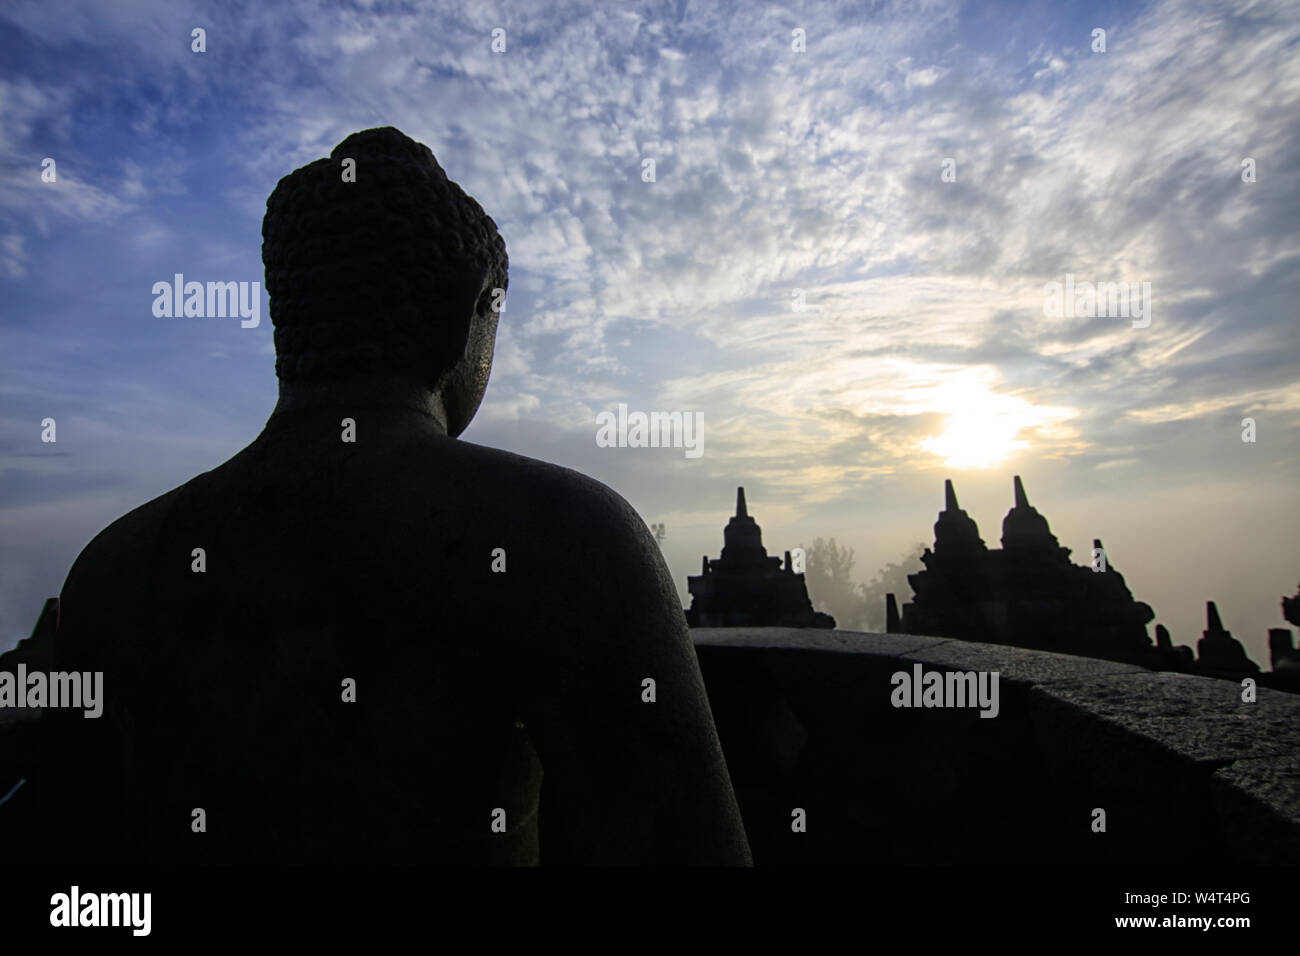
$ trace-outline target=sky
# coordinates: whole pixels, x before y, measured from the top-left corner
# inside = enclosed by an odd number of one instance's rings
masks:
[[[576,468],[614,487],[648,522],[665,524],[664,553],[683,597],[704,553],[715,557],[740,484],[772,554],[826,536],[854,549],[861,581],[931,534],[947,477],[993,547],[1017,476],[1077,563],[1087,563],[1093,537],[1178,643],[1196,644],[1209,599],[1254,660],[1268,669],[1266,628],[1284,626],[1278,602],[1300,583],[1300,373],[1297,304],[1300,299],[1300,6],[1288,2],[960,3],[308,3],[10,0],[0,6],[0,651],[25,637],[82,547],[112,519],[229,458],[259,433],[277,398],[271,323],[263,289],[259,321],[155,316],[153,283],[172,280],[262,282],[260,222],[276,180],[360,129],[392,124],[430,147],[445,170],[496,219],[510,254],[510,281],[487,398],[463,439]],[[598,446],[597,416],[618,408],[703,415],[703,451]],[[1049,308],[1047,290],[1067,279],[1151,290],[1145,319]]]

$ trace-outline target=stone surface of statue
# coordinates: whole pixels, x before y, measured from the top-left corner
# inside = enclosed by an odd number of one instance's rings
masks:
[[[659,549],[640,516],[610,488],[568,469],[459,440],[485,395],[507,269],[505,245],[483,208],[446,177],[428,148],[389,127],[350,135],[330,154],[282,178],[267,202],[263,249],[280,384],[280,399],[260,436],[233,458],[115,521],[84,549],[65,581],[55,650],[57,668],[103,671],[107,707],[100,721],[51,712],[47,756],[32,783],[71,860],[123,863],[744,864],[749,852],[683,612]],[[346,159],[355,160],[355,182],[342,175]]]

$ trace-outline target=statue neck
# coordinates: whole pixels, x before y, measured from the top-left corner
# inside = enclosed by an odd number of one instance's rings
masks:
[[[325,382],[280,382],[278,401],[268,421],[268,425],[291,413],[336,408],[345,410],[384,409],[411,411],[432,418],[440,432],[447,434],[447,415],[440,395],[405,379],[388,376],[372,376]]]

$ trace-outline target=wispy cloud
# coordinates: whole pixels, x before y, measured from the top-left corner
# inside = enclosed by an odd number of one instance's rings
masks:
[[[72,458],[47,460],[49,497],[85,501],[96,482],[144,500],[255,435],[274,398],[269,330],[154,320],[148,287],[178,271],[206,278],[259,279],[260,213],[277,179],[362,127],[392,124],[430,145],[443,165],[500,223],[513,269],[488,401],[467,437],[582,468],[612,484],[650,517],[672,516],[668,553],[681,580],[713,540],[732,485],[747,481],[766,495],[775,530],[858,535],[863,561],[891,559],[930,525],[938,479],[952,473],[977,490],[1020,470],[1061,502],[1045,509],[1135,558],[1128,581],[1190,640],[1201,595],[1176,584],[1178,556],[1124,525],[1138,487],[1149,510],[1175,524],[1188,496],[1213,486],[1232,499],[1204,520],[1216,527],[1270,526],[1251,580],[1234,584],[1257,657],[1281,562],[1300,566],[1293,517],[1286,533],[1257,516],[1286,495],[1300,446],[1295,300],[1300,293],[1298,12],[1288,3],[1158,2],[1097,15],[1089,5],[907,4],[771,6],[704,4],[512,4],[495,12],[476,4],[208,5],[155,2],[98,7],[45,1],[9,3],[0,14],[0,284],[0,380],[6,384],[0,470],[27,475],[37,422],[47,414],[85,423]],[[705,412],[708,453],[696,463],[595,448],[594,415],[618,402]],[[1151,282],[1152,323],[1044,314],[1044,285],[1069,274],[1094,282]],[[22,584],[0,641],[23,629],[57,581]],[[11,477],[0,525],[30,527],[32,477]],[[1260,441],[1240,443],[1240,418],[1259,417]],[[59,183],[40,182],[42,157],[58,159]],[[69,524],[65,551],[98,529]],[[30,554],[37,542],[9,537],[9,555]],[[191,52],[193,28],[206,29],[207,53]],[[1096,27],[1108,31],[1105,53],[1091,49]],[[61,461],[81,477],[54,478]]]

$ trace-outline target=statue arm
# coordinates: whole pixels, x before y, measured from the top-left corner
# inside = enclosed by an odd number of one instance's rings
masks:
[[[561,641],[534,643],[535,655],[525,654],[528,698],[536,702],[526,720],[543,765],[541,862],[661,865],[748,865],[751,857],[689,632],[673,582],[649,530],[627,503],[600,485],[605,500],[586,516],[587,541],[580,535],[571,568],[583,568],[588,601],[559,626],[569,632]]]

